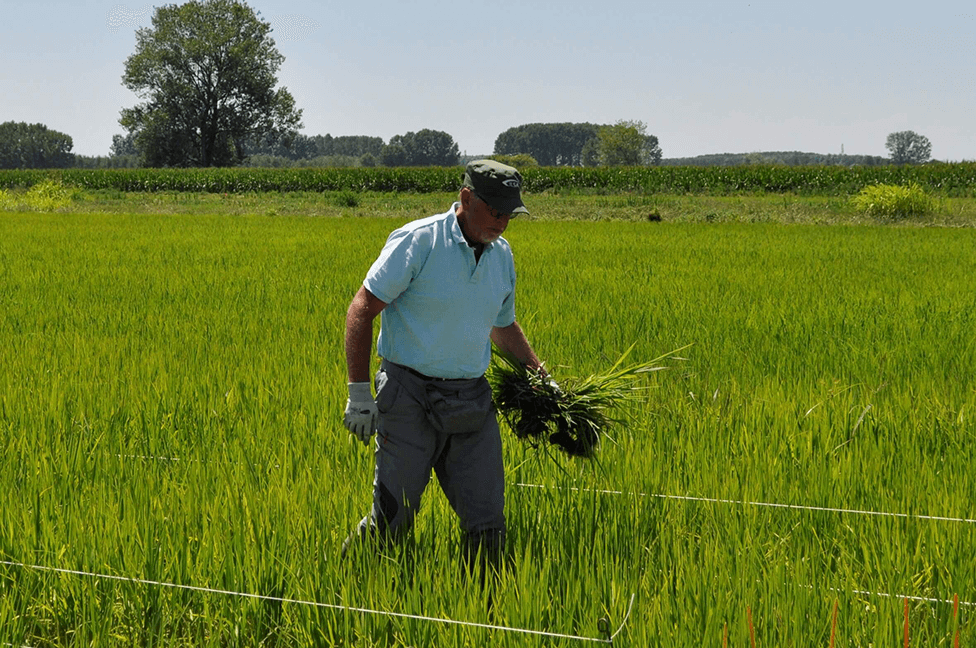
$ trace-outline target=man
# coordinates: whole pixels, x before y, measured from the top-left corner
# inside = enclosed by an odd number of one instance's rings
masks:
[[[409,223],[391,234],[347,311],[345,344],[350,382],[344,425],[365,444],[377,432],[372,509],[343,548],[344,555],[351,540],[368,535],[397,538],[410,528],[432,469],[463,528],[465,557],[469,560],[480,553],[483,561],[496,564],[502,552],[506,535],[502,446],[490,388],[484,376],[490,362],[491,342],[532,370],[545,372],[515,318],[515,270],[510,246],[501,236],[512,218],[527,212],[520,195],[522,178],[515,168],[489,160],[468,163],[457,201],[448,212]],[[369,382],[373,319],[382,312],[377,354],[383,359],[375,378],[376,398],[372,397]]]

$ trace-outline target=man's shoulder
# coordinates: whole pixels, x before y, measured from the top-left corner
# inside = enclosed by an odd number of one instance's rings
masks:
[[[450,213],[445,213],[423,218],[409,222],[394,230],[389,236],[387,242],[387,247],[394,246],[398,248],[415,250],[423,248],[428,254],[432,248],[436,246],[438,241],[444,238],[443,232],[447,226],[443,223],[450,216],[454,215]]]
[[[500,253],[500,257],[505,258],[510,265],[514,262],[512,249],[508,241],[502,237],[498,237],[492,244],[493,249]]]
[[[512,250],[510,244],[504,237],[498,237],[494,243],[504,250],[507,254],[512,255]]]
[[[431,232],[431,234],[447,224],[449,225],[448,219],[454,217],[453,207],[452,209],[444,213],[434,215],[411,221],[400,227],[395,231],[406,233]]]

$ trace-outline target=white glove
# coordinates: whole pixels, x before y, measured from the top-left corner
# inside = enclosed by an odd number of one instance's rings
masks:
[[[561,389],[557,383],[548,372],[545,371],[541,366],[538,370],[544,384],[550,387],[556,394],[561,396],[563,393]]]
[[[556,394],[561,396],[563,393],[560,387],[556,381],[550,376],[546,376],[545,379],[546,383],[553,389]]]
[[[367,446],[371,437],[377,430],[378,411],[370,389],[370,383],[366,382],[348,383],[349,395],[343,421],[346,428]]]

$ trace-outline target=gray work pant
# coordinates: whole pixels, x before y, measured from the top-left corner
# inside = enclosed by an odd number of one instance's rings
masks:
[[[375,380],[379,418],[375,450],[375,468],[372,511],[359,525],[360,533],[394,537],[400,536],[410,528],[433,470],[451,506],[458,516],[464,535],[465,550],[470,557],[480,550],[484,559],[493,562],[500,556],[505,539],[504,478],[501,439],[489,384],[484,377],[467,380],[433,380],[422,377],[401,366],[384,360]]]

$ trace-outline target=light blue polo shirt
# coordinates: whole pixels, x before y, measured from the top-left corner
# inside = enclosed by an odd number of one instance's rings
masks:
[[[378,348],[379,355],[392,362],[410,367],[425,375],[442,378],[475,378],[485,374],[491,357],[490,334],[492,327],[505,327],[515,322],[515,294],[516,276],[511,248],[503,237],[486,245],[479,262],[475,262],[474,250],[465,241],[455,214],[456,202],[448,212],[411,222],[391,233],[381,253],[371,267],[363,283],[366,289],[388,305],[382,312]]]

